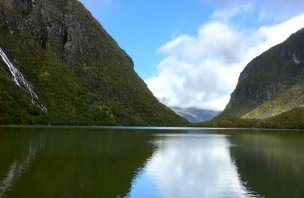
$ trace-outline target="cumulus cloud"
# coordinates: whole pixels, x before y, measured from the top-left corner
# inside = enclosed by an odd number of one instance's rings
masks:
[[[285,40],[288,36],[304,26],[304,15],[300,14],[285,21],[269,25],[261,25],[255,28],[235,25],[229,18],[235,16],[242,15],[247,11],[253,9],[252,4],[244,4],[229,10],[222,11],[216,11],[209,21],[201,26],[198,31],[197,35],[192,35],[186,34],[180,35],[160,47],[159,51],[164,57],[157,67],[158,75],[146,80],[148,86],[160,101],[169,106],[193,107],[217,110],[223,110],[225,106],[228,102],[231,94],[235,87],[240,73],[250,60],[269,48]],[[230,13],[228,18],[224,12]]]

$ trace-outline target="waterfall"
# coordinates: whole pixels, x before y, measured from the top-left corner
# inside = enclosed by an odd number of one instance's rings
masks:
[[[42,110],[42,111],[46,113],[48,111],[46,107],[41,104],[40,105],[39,99],[37,95],[34,91],[33,89],[23,76],[21,72],[14,66],[4,52],[0,46],[0,55],[5,63],[7,65],[13,79],[17,86],[18,86],[24,89],[30,94],[32,101],[32,103]]]

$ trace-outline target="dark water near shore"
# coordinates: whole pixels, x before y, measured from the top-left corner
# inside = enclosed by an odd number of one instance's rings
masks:
[[[102,197],[109,198],[114,197],[159,198],[196,198],[206,197],[210,198],[243,197],[304,197],[304,131],[266,131],[250,130],[168,129],[138,128],[134,129],[120,128],[84,128],[80,127],[68,128],[62,128],[0,127],[0,197],[51,197]]]

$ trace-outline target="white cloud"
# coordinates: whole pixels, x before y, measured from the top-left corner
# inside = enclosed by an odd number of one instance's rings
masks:
[[[197,35],[184,34],[177,37],[160,47],[159,52],[165,55],[164,59],[157,65],[158,75],[146,80],[148,86],[156,96],[164,103],[169,106],[192,107],[204,108],[218,110],[222,110],[228,102],[231,93],[235,88],[240,73],[250,60],[269,48],[285,40],[288,36],[304,26],[304,15],[299,15],[282,22],[271,25],[267,25],[252,29],[245,27],[239,27],[225,17],[217,10],[209,22],[200,27]],[[235,14],[243,13],[244,10],[249,9],[251,4],[246,4],[225,12],[232,13],[229,17]]]
[[[219,8],[219,12],[226,12],[229,17],[229,12],[233,12],[236,8],[240,11],[248,6],[250,6],[246,8],[255,8],[255,11],[260,15],[257,19],[257,21],[275,21],[280,22],[278,21],[286,20],[291,17],[295,16],[303,12],[304,6],[304,0],[246,0],[248,1],[240,0],[201,0],[201,2],[214,5]],[[246,7],[243,7],[238,5],[242,5]],[[254,11],[250,9],[249,11]]]
[[[248,3],[242,4],[239,6],[232,7],[231,9],[225,9],[217,10],[213,13],[212,17],[215,19],[220,20],[228,20],[229,18],[240,14],[247,13],[247,14],[254,10],[254,4],[250,2],[246,2]]]

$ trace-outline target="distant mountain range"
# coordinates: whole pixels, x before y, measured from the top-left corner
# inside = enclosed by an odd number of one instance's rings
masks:
[[[208,110],[195,108],[185,108],[175,107],[171,107],[171,109],[177,113],[179,115],[185,118],[189,121],[193,123],[199,122],[212,120],[212,119],[220,113],[219,111]]]
[[[252,118],[263,119],[273,117],[289,111],[291,112],[285,115],[290,115],[295,111],[291,111],[290,110],[297,108],[304,107],[304,28],[289,37],[286,41],[273,47],[251,61],[245,68],[240,75],[237,86],[231,96],[230,101],[223,112],[218,117],[217,115],[216,120],[221,120],[228,119],[233,117],[237,118],[254,119]],[[303,116],[296,119],[300,119],[303,120]]]

